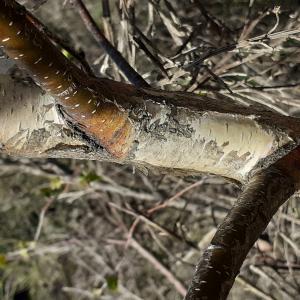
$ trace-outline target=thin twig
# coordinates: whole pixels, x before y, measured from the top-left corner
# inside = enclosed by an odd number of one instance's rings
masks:
[[[146,224],[147,224],[164,234],[175,239],[180,242],[183,242],[193,249],[198,249],[196,245],[189,241],[185,240],[185,239],[174,232],[157,223],[156,222],[141,214],[139,214],[131,210],[121,207],[116,204],[112,202],[107,203],[112,207],[129,215],[131,215],[142,221]]]
[[[99,44],[115,63],[118,67],[125,75],[131,83],[137,87],[151,87],[129,64],[124,58],[120,52],[110,43],[99,28],[87,9],[82,0],[70,0],[71,3],[77,8],[81,18],[88,30],[90,31],[94,38]]]
[[[185,295],[187,291],[186,289],[180,281],[164,266],[149,252],[139,244],[136,240],[132,239],[130,241],[130,246],[133,248],[141,255],[153,265],[160,273],[166,277],[171,284],[175,287],[179,294],[183,296]]]
[[[243,278],[240,276],[239,275],[236,279],[236,281],[242,285],[245,289],[250,291],[253,294],[259,297],[260,299],[265,300],[275,300],[274,298],[266,294],[253,285],[248,282]]]
[[[44,205],[42,209],[39,217],[39,221],[37,229],[34,237],[34,241],[38,241],[38,240],[40,236],[44,220],[45,216],[46,213],[50,206],[53,202],[55,199],[54,197],[50,197],[47,201],[45,205]]]
[[[147,211],[148,214],[151,214],[156,211],[166,207],[173,201],[180,197],[187,192],[192,189],[203,184],[205,182],[206,178],[207,177],[205,177],[191,185],[187,187],[180,191],[170,198],[162,203],[152,208]]]
[[[207,21],[208,22],[212,25],[214,31],[218,33],[221,38],[223,38],[221,34],[226,33],[228,37],[231,37],[233,32],[231,29],[230,29],[222,22],[215,17],[210,14],[206,9],[200,0],[196,0],[195,3]]]
[[[183,66],[184,68],[188,68],[192,66],[201,64],[207,59],[220,54],[233,51],[238,49],[242,49],[250,46],[254,44],[263,43],[267,41],[291,36],[291,35],[295,35],[300,33],[300,29],[295,29],[291,30],[285,30],[274,33],[262,35],[245,40],[240,40],[239,42],[228,45],[215,49],[209,51],[203,55],[198,59],[197,60]]]

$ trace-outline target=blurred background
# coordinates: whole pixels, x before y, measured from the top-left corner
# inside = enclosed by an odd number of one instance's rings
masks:
[[[216,229],[240,193],[240,185],[212,175],[197,175],[182,177],[173,173],[102,162],[59,159],[44,160],[9,157],[1,155],[0,160],[0,300],[41,300],[120,299],[124,300],[147,299],[181,299],[192,277],[195,264],[210,241]],[[300,105],[300,34],[290,35],[285,32],[300,28],[300,16],[299,1],[266,1],[138,0],[84,0],[85,4],[103,33],[141,75],[154,87],[168,90],[189,91],[199,94],[208,92],[213,93],[236,94],[252,104],[259,103],[282,114],[298,116]],[[260,299],[289,300],[300,299],[300,219],[299,196],[297,193],[282,207],[250,252],[228,299]],[[94,75],[122,81],[127,80],[93,38],[79,17],[77,9],[66,0],[21,0],[23,4],[48,27],[56,44],[69,59],[80,65],[89,65]],[[4,54],[0,61],[0,71],[15,76],[24,76]],[[253,40],[236,49],[231,45],[253,38]]]

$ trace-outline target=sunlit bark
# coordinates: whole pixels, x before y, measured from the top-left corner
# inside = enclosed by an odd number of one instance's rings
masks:
[[[234,100],[219,94],[198,96],[190,93],[170,92],[151,89],[139,89],[126,84],[104,79],[91,78],[71,63],[55,47],[42,32],[35,27],[26,11],[12,0],[6,0],[0,2],[0,43],[8,55],[18,64],[28,70],[39,85],[47,92],[42,97],[38,89],[20,84],[15,88],[15,83],[3,77],[1,102],[3,103],[2,117],[6,125],[2,129],[2,150],[13,154],[35,156],[63,156],[99,159],[103,157],[122,162],[130,162],[144,166],[175,169],[185,172],[207,172],[221,175],[241,181],[245,181],[253,170],[264,167],[275,161],[297,145],[300,125],[298,119],[279,115],[266,110],[258,105],[254,106],[246,105],[239,99]],[[45,124],[49,124],[49,117],[53,125],[50,130],[44,130],[51,138],[51,143],[45,143],[44,138],[36,139],[37,129],[40,135]],[[52,127],[58,128],[69,135],[65,143],[53,136],[59,134]],[[19,105],[18,100],[10,101],[21,97],[24,107]],[[45,105],[49,106],[49,113],[44,115]],[[70,136],[71,132],[79,133],[78,137]],[[75,145],[80,145],[78,154]],[[30,142],[30,138],[35,138],[34,142]],[[41,121],[43,115],[46,119]]]
[[[246,188],[219,229],[199,264],[186,299],[225,299],[249,250],[278,208],[298,187],[299,153],[300,121],[296,118],[280,115],[257,104],[249,105],[235,95],[208,94],[198,95],[188,93],[170,92],[148,88],[137,88],[131,85],[104,79],[91,78],[62,55],[45,35],[36,28],[26,11],[13,0],[1,0],[0,5],[0,45],[17,64],[27,70],[42,89],[32,84],[26,84],[21,80],[12,79],[7,73],[0,76],[0,120],[0,151],[5,154],[33,157],[66,157],[84,159],[108,160],[137,165],[143,168],[152,167],[175,170],[185,174],[205,172],[221,175],[246,184]]]

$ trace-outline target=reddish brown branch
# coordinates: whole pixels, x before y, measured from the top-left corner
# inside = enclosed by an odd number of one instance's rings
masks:
[[[31,72],[34,79],[45,90],[54,97],[59,105],[66,121],[75,129],[83,133],[94,144],[103,146],[111,155],[118,157],[122,157],[127,153],[129,146],[128,142],[128,137],[133,130],[125,112],[121,112],[117,106],[113,102],[114,97],[109,93],[113,90],[116,94],[121,89],[124,93],[128,90],[127,86],[117,82],[113,89],[107,92],[105,82],[90,77],[68,60],[52,43],[47,36],[35,26],[23,7],[13,0],[2,0],[0,4],[0,46],[4,47],[5,52],[19,64]]]
[[[299,149],[297,148],[272,166],[265,170],[256,174],[250,181],[229,213],[218,229],[209,247],[207,248],[197,266],[191,285],[184,300],[217,299],[226,299],[243,262],[251,248],[278,209],[295,191],[299,181],[298,167],[300,162]]]
[[[79,62],[87,74],[91,76],[95,76],[94,72],[93,71],[88,63],[85,58],[85,54],[81,51],[77,51],[70,46],[63,40],[58,36],[53,33],[33,15],[26,11],[27,18],[31,21],[31,23],[37,27],[42,32],[47,35],[50,40],[60,47],[65,50]]]

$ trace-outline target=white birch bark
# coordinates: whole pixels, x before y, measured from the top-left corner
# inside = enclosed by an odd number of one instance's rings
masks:
[[[181,104],[171,104],[166,101],[157,100],[158,95],[168,100],[173,99],[181,95],[152,90],[144,90],[144,103],[137,105],[131,105],[121,109],[128,109],[129,118],[135,129],[134,137],[129,156],[125,159],[117,161],[121,163],[130,163],[142,166],[176,170],[185,173],[192,173],[205,172],[221,175],[242,182],[246,180],[252,171],[265,167],[272,161],[286,154],[289,150],[297,145],[297,133],[295,129],[295,119],[274,114],[276,119],[272,120],[273,114],[267,112],[265,117],[254,115],[258,112],[250,107],[243,107],[239,104],[226,106],[220,101],[220,109],[216,111],[216,103],[208,103],[207,110],[204,110],[207,99],[203,100],[191,94],[184,97],[191,97],[192,101],[199,100],[201,108],[185,107]],[[66,157],[79,159],[114,160],[106,151],[100,148],[96,149],[77,135],[67,126],[55,107],[55,100],[46,94],[38,87],[26,84],[21,80],[14,80],[8,75],[0,75],[0,102],[1,106],[0,115],[1,122],[0,133],[1,152],[16,156],[39,157]]]

